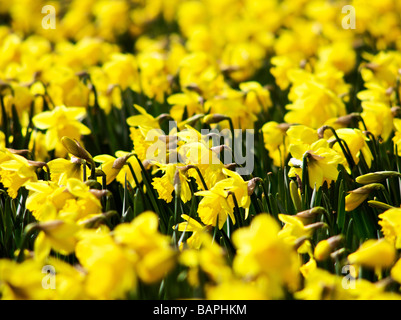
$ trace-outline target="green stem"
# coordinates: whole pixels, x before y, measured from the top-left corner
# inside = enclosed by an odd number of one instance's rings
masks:
[[[308,165],[308,160],[309,154],[307,153],[303,156],[302,173],[302,179],[303,199],[303,206],[305,210],[308,209],[310,209],[306,206],[310,203],[309,200],[309,184]]]
[[[17,257],[17,262],[22,262],[24,258],[24,250],[27,244],[29,239],[32,235],[38,228],[38,225],[35,223],[32,224],[27,226],[25,230],[20,249],[19,253]]]
[[[237,221],[240,228],[243,226],[243,222],[242,218],[240,214],[240,209],[238,203],[238,202],[234,193],[233,192],[229,192],[229,195],[231,195],[233,199],[234,205],[234,215]]]
[[[343,153],[346,158],[351,170],[355,167],[355,163],[353,159],[352,155],[347,144],[344,140],[339,138],[335,129],[329,126],[326,127],[329,129],[330,129],[335,137],[337,142],[338,142]],[[344,142],[344,146],[343,144]]]

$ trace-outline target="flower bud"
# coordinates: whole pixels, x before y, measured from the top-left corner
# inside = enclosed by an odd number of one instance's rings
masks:
[[[377,190],[382,190],[384,189],[383,185],[382,185],[378,183],[372,183],[359,188],[352,191],[349,191],[349,195],[346,196],[345,201],[345,210],[347,211],[351,211],[357,208],[360,204],[366,200],[371,192]]]
[[[174,189],[176,193],[176,196],[180,196],[181,194],[181,181],[179,176],[180,172],[179,170],[176,170],[174,177],[173,186],[174,184]]]
[[[347,258],[349,263],[363,266],[369,268],[388,268],[392,266],[394,261],[396,257],[396,252],[395,248],[391,243],[384,239],[376,240],[372,239],[363,243],[358,250],[351,254]]]
[[[374,200],[369,200],[371,201],[368,201],[369,206],[380,210],[387,210],[389,209],[396,208],[392,206],[382,202]]]
[[[207,124],[213,124],[218,123],[225,120],[229,119],[230,118],[226,116],[221,114],[211,114],[204,117],[204,123]]]
[[[62,137],[61,141],[66,150],[71,154],[78,158],[83,159],[94,165],[94,162],[92,157],[88,151],[80,145],[80,144],[77,140],[73,140],[65,136],[63,137]]]
[[[397,177],[401,177],[401,173],[393,171],[379,171],[377,172],[369,173],[358,177],[356,178],[356,182],[360,184],[364,184],[364,185],[368,184],[381,182],[388,178]]]
[[[326,211],[325,208],[321,207],[316,207],[309,209],[298,213],[297,212],[296,217],[298,217],[304,225],[307,225],[311,223],[316,220],[317,217],[321,215]]]
[[[96,180],[90,179],[88,180],[86,180],[85,183],[90,189],[96,189],[100,190],[102,189],[102,185]]]
[[[328,258],[332,252],[338,245],[343,239],[343,235],[337,235],[321,241],[316,245],[314,252],[314,258],[318,261],[322,261]]]
[[[112,166],[113,169],[121,170],[126,163],[129,158],[134,155],[131,153],[124,156],[117,158],[114,162]]]
[[[292,179],[290,182],[290,192],[291,198],[297,211],[301,210],[302,207],[301,202],[301,198],[299,193],[299,189],[297,183],[295,183]]]

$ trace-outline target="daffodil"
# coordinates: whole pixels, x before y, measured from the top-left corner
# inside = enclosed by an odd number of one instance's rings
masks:
[[[75,73],[73,69],[66,65],[58,64],[46,72],[43,76],[49,83],[46,90],[52,98],[54,104],[58,106],[75,107],[85,107],[88,103],[90,90],[79,78]]]
[[[41,222],[35,227],[40,231],[35,241],[34,248],[35,258],[39,261],[43,261],[50,253],[51,249],[64,255],[70,254],[75,251],[75,246],[78,241],[76,234],[80,228],[79,226],[74,223],[68,222],[61,220],[49,220],[51,221]]]
[[[355,164],[359,163],[361,155],[362,155],[369,169],[371,167],[373,156],[369,147],[367,144],[368,138],[358,129],[342,128],[336,130],[337,135],[339,139],[344,140],[347,144],[349,150]],[[336,150],[339,154],[343,154],[338,142],[333,145],[333,150]],[[349,171],[349,166],[344,155],[344,160],[343,164]],[[337,140],[335,139],[330,139],[329,144]]]
[[[393,129],[393,115],[390,107],[384,103],[379,101],[362,101],[362,110],[361,116],[363,119],[368,130],[376,137],[381,137],[384,141],[388,140]],[[363,130],[362,124],[360,124],[360,129]]]
[[[16,154],[12,154],[6,151],[2,157],[4,161],[0,163],[0,180],[1,182],[7,190],[8,195],[12,198],[16,198],[18,194],[18,190],[28,182],[34,182],[38,180],[36,173],[37,167],[31,161],[31,164],[28,160],[21,156]]]
[[[116,85],[120,86],[123,91],[129,87],[138,93],[140,90],[139,82],[138,63],[136,57],[131,54],[114,53],[106,63],[101,67],[110,80],[110,84]]]
[[[63,208],[67,200],[74,199],[74,196],[67,191],[65,187],[59,187],[57,183],[52,181],[48,182],[42,181],[38,181],[36,182],[30,182],[26,184],[26,189],[29,190],[29,196],[27,200],[26,205],[27,209],[31,211],[34,217],[39,221],[46,221],[54,219],[57,217],[57,213]]]
[[[298,250],[299,253],[307,253],[312,256],[311,246],[309,240],[312,236],[315,230],[325,226],[324,223],[319,222],[311,224],[304,225],[303,221],[298,216],[294,216],[279,214],[278,219],[285,224],[278,234],[279,237],[281,237],[290,244],[295,245],[295,243],[301,239],[307,240],[301,246]]]
[[[232,193],[235,197],[239,207],[245,208],[245,219],[249,218],[248,217],[251,200],[250,196],[251,194],[249,187],[249,181],[245,181],[239,174],[233,171],[223,168],[222,171],[228,178],[220,181],[221,185],[228,191]]]
[[[85,281],[85,290],[91,299],[120,299],[125,297],[129,291],[136,289],[137,279],[134,266],[138,258],[134,252],[126,250],[116,243],[110,234],[106,231],[99,232],[93,231],[88,233],[77,242],[75,250],[76,255],[80,263],[87,273]]]
[[[271,298],[265,291],[263,287],[256,282],[247,282],[240,279],[233,278],[225,281],[214,286],[208,286],[207,289],[206,296],[208,300],[267,300]]]
[[[318,51],[318,57],[317,68],[321,70],[325,68],[333,67],[345,73],[349,73],[350,71],[354,69],[356,62],[356,54],[352,46],[351,41],[338,41],[326,46],[322,46]]]
[[[158,232],[158,219],[155,213],[149,211],[141,214],[130,223],[120,224],[114,230],[114,238],[117,243],[133,250],[138,256],[138,260],[135,268],[138,275],[142,280],[148,283],[157,281],[163,277],[168,272],[172,269],[175,263],[175,251],[170,247],[168,237]]]
[[[401,260],[399,259],[394,265],[391,270],[391,277],[399,283],[401,283]]]
[[[0,292],[3,300],[44,300],[51,299],[54,295],[53,290],[44,290],[42,284],[44,275],[41,271],[42,269],[42,265],[36,261],[32,260],[27,260],[22,263],[18,263],[12,260],[6,259],[0,259]]]
[[[67,153],[61,142],[61,137],[67,136],[78,141],[81,141],[81,135],[87,135],[91,133],[90,129],[80,122],[86,115],[86,108],[76,107],[57,106],[51,111],[46,111],[38,114],[33,117],[33,124],[39,129],[46,130],[46,146],[48,151],[56,149],[56,156],[64,157]]]
[[[326,270],[319,268],[314,268],[307,276],[304,288],[293,295],[297,298],[295,299],[306,300],[355,300],[359,299],[361,300],[382,299],[386,300],[391,299],[399,299],[399,295],[386,292],[384,288],[381,286],[364,279],[356,279],[350,274],[345,276],[332,274]]]
[[[203,99],[197,92],[185,89],[183,93],[178,93],[171,95],[167,98],[167,101],[172,107],[170,111],[171,116],[177,121],[181,121],[185,111],[188,117],[189,117],[197,113],[204,113],[203,104],[204,103]]]
[[[393,51],[381,51],[376,55],[365,53],[364,58],[369,61],[362,67],[361,74],[365,82],[376,82],[382,85],[387,88],[391,87],[395,87],[399,69],[401,65],[401,56],[399,52]]]
[[[131,165],[137,180],[139,183],[142,182],[142,177],[141,168],[135,156],[131,153],[123,151],[117,151],[116,154],[117,158],[106,154],[95,156],[94,159],[95,162],[101,163],[100,169],[106,174],[106,185],[109,185],[112,181],[116,180],[123,185],[125,184],[125,178],[130,183],[132,187],[135,187],[136,185],[135,179],[128,165],[128,163]]]
[[[285,107],[289,110],[283,119],[288,123],[297,123],[309,126],[313,128],[318,128],[331,118],[342,116],[346,114],[345,106],[342,100],[329,88],[310,75],[304,72],[293,73],[294,86],[290,89],[289,99],[293,102]]]
[[[157,190],[159,195],[159,199],[163,199],[168,203],[173,200],[172,194],[175,189],[177,184],[179,183],[180,194],[178,195],[184,203],[188,202],[192,198],[192,194],[190,188],[188,184],[188,179],[185,175],[181,170],[184,166],[177,164],[172,163],[165,165],[154,163],[160,168],[158,169],[164,172],[163,176],[159,178],[157,177],[153,178],[152,186]],[[179,181],[176,180],[178,176]]]
[[[167,72],[166,61],[167,61],[165,55],[154,52],[150,53],[146,52],[142,52],[137,55],[139,68],[141,69],[140,76],[140,83],[142,92],[149,98],[154,99],[160,103],[164,101],[165,97],[171,93],[171,85],[170,76]]]
[[[83,166],[88,166],[80,159],[72,156],[70,160],[59,158],[49,161],[47,164],[50,170],[51,176],[51,180],[56,182],[60,185],[66,185],[66,181],[70,178],[75,178],[81,180],[83,179]],[[87,169],[89,173],[89,169],[87,168]]]
[[[318,135],[317,130],[305,125],[291,125],[286,132],[287,137],[288,136],[290,145],[291,144],[308,144],[310,145],[319,140],[319,136]]]
[[[180,232],[190,232],[193,234],[186,240],[186,244],[191,248],[194,249],[198,249],[200,248],[202,243],[202,239],[201,235],[203,232],[207,232],[208,228],[200,223],[196,220],[185,214],[180,215],[187,222],[182,222],[177,225],[177,230]],[[182,248],[184,244],[180,243],[180,248]]]
[[[58,216],[64,220],[71,220],[76,222],[92,214],[96,214],[102,212],[102,205],[98,196],[98,194],[91,190],[89,186],[83,182],[75,178],[71,178],[67,180],[66,188],[70,194],[74,195],[74,199],[67,199],[65,205],[60,211]]]
[[[358,207],[360,205],[369,197],[370,193],[375,191],[376,190],[382,190],[384,189],[383,185],[382,185],[378,183],[372,183],[348,192],[350,193],[345,197],[345,210],[347,211],[351,211]]]
[[[289,164],[291,168],[288,176],[294,177],[297,173],[302,178],[302,172],[303,158],[306,156],[308,160],[307,163],[307,167],[309,178],[309,184],[311,188],[319,189],[326,180],[328,184],[337,179],[338,173],[337,167],[342,161],[342,157],[334,150],[329,148],[328,142],[324,139],[321,139],[309,145],[305,144],[294,144],[290,145],[289,150],[293,158],[290,160]]]
[[[207,233],[201,233],[199,238],[201,245],[199,249],[186,249],[182,251],[179,257],[179,263],[189,268],[188,280],[192,286],[197,287],[200,283],[200,269],[207,274],[213,282],[218,283],[225,282],[232,278],[232,271],[228,264],[222,247],[212,240],[212,236]]]
[[[233,266],[234,270],[240,275],[246,277],[257,277],[266,278],[270,285],[270,295],[273,299],[282,297],[284,293],[283,288],[286,287],[293,291],[297,289],[299,285],[299,262],[297,254],[293,247],[281,237],[278,235],[280,228],[277,222],[271,217],[266,214],[262,214],[255,217],[252,221],[250,226],[239,229],[233,233],[232,237],[234,245],[237,249],[237,253],[234,259]]]
[[[228,89],[223,91],[220,95],[206,101],[205,104],[205,109],[210,110],[210,114],[223,114],[228,118],[232,119],[233,125],[235,129],[253,128],[257,118],[256,114],[250,109],[246,105],[242,98],[243,94],[239,91]],[[227,123],[221,123],[222,127],[228,128]]]
[[[314,250],[314,258],[318,261],[322,261],[328,258],[329,256],[336,247],[343,239],[344,238],[340,235],[336,236],[334,236],[324,240],[319,241],[316,246]]]
[[[395,260],[396,256],[396,251],[394,245],[385,239],[375,240],[376,239],[371,239],[366,241],[360,246],[358,250],[351,254],[347,258],[349,263],[364,266],[370,268],[388,268],[392,266]]]
[[[299,53],[294,55],[278,55],[271,58],[272,67],[270,71],[273,75],[277,84],[282,91],[288,88],[291,82],[289,78],[289,71],[297,69],[302,61],[302,57],[299,57]]]
[[[285,160],[288,155],[288,142],[286,139],[286,132],[290,126],[286,124],[280,124],[274,121],[271,121],[264,124],[261,130],[263,134],[263,139],[265,144],[265,148],[269,151],[269,157],[273,159],[274,166],[283,166]]]
[[[225,176],[222,171],[225,165],[221,161],[217,152],[213,151],[205,141],[202,140],[198,142],[190,142],[179,147],[178,152],[183,164],[196,166],[199,170],[198,172],[193,168],[188,169],[188,176],[195,178],[199,189],[205,191],[205,187],[199,176],[199,171],[202,176],[206,185],[207,189],[214,185],[218,182],[225,178]]]
[[[393,243],[397,249],[401,248],[401,208],[392,208],[382,213],[378,216],[380,220],[378,223],[380,225],[385,238],[391,243]]]
[[[234,208],[234,204],[232,199],[228,199],[229,195],[228,191],[225,189],[226,185],[224,180],[222,180],[209,190],[201,191],[195,193],[196,196],[203,196],[203,198],[200,202],[198,208],[198,214],[203,223],[206,225],[218,226],[219,229],[221,229],[229,216],[234,224],[236,223],[235,217],[233,212]]]
[[[246,106],[248,106],[250,110],[256,114],[261,112],[265,112],[272,106],[272,102],[270,96],[270,92],[265,88],[260,85],[260,83],[253,81],[243,82],[239,84],[240,90],[245,93],[245,100],[244,102]]]
[[[48,257],[46,260],[47,266],[52,266],[55,271],[54,279],[55,283],[55,288],[52,290],[44,290],[47,291],[54,291],[54,300],[85,300],[90,298],[85,290],[85,284],[86,276],[84,272],[80,267],[72,265],[62,260],[52,257]]]

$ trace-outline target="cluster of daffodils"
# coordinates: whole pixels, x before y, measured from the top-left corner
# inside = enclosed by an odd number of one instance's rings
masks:
[[[82,0],[60,1],[32,0],[0,0],[0,299],[314,299],[401,299],[401,291],[401,52],[401,3],[396,0],[352,1],[230,0]]]

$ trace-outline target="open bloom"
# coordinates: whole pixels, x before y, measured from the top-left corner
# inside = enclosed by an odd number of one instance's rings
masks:
[[[27,183],[32,181],[33,182],[37,181],[36,171],[37,167],[33,165],[28,160],[23,157],[19,155],[10,153],[9,151],[4,151],[0,156],[0,180],[1,182],[7,190],[8,195],[12,198],[16,198],[18,194],[18,190]],[[5,161],[1,162],[1,159]]]
[[[164,173],[163,177],[159,177],[153,178],[152,186],[157,190],[159,195],[159,199],[164,199],[168,203],[172,201],[172,194],[174,190],[179,191],[181,199],[184,203],[188,202],[192,198],[192,194],[188,184],[188,179],[185,175],[180,168],[184,167],[177,164],[172,163],[165,165],[156,162],[156,164]],[[180,180],[175,180],[178,178]],[[179,184],[179,186],[176,185]],[[178,189],[175,188],[178,187]]]
[[[135,268],[138,275],[144,282],[149,283],[156,282],[165,276],[175,265],[175,252],[170,245],[169,237],[158,232],[158,218],[155,213],[148,211],[142,213],[130,223],[119,224],[114,230],[114,240],[121,246],[131,250],[137,254],[138,258]]]
[[[75,246],[78,241],[76,234],[80,228],[76,223],[59,220],[52,220],[50,221],[42,222],[37,225],[37,227],[40,231],[34,245],[35,259],[38,259],[38,261],[43,261],[50,253],[51,249],[62,254],[67,255],[75,251]]]
[[[234,206],[233,202],[228,200],[229,194],[225,189],[225,184],[224,180],[222,180],[209,190],[196,192],[195,195],[204,197],[200,202],[198,208],[198,214],[204,224],[214,226],[218,225],[219,229],[221,229],[226,221],[228,215],[235,225],[235,218],[233,212]]]
[[[82,107],[73,107],[57,106],[53,110],[40,113],[33,117],[33,124],[39,129],[46,130],[46,146],[48,151],[55,149],[56,151],[56,156],[64,157],[67,153],[61,142],[61,138],[66,136],[81,142],[81,135],[87,135],[91,133],[90,129],[80,122],[86,115],[86,109]]]
[[[72,156],[70,160],[59,158],[52,160],[47,163],[50,170],[51,176],[51,180],[56,182],[60,185],[65,185],[67,180],[70,178],[75,178],[81,180],[83,179],[83,165],[88,166],[80,159]],[[87,166],[87,172],[89,172],[89,168]]]
[[[292,76],[294,83],[289,94],[289,99],[293,102],[285,107],[289,110],[283,119],[288,123],[297,123],[307,125],[313,128],[318,128],[323,125],[326,121],[332,118],[345,115],[346,113],[345,105],[342,101],[331,88],[328,88],[324,83],[317,79],[312,75],[306,72],[293,72]]]
[[[336,130],[338,137],[346,142],[350,152],[355,164],[358,164],[362,155],[368,167],[370,168],[372,162],[373,156],[368,145],[367,145],[366,141],[370,140],[358,129],[345,128],[341,128]],[[339,154],[343,155],[341,148],[337,142],[333,145],[333,149],[336,150]],[[349,170],[349,167],[347,162],[345,156],[344,157],[343,166]],[[330,138],[329,143],[335,141],[335,137],[332,141]]]
[[[236,172],[223,168],[223,173],[229,177],[221,181],[221,186],[224,186],[226,191],[232,192],[238,202],[238,206],[245,209],[245,219],[247,219],[251,202],[250,194],[248,186],[249,181],[244,181],[244,179]]]
[[[274,166],[283,166],[286,158],[288,155],[288,139],[286,139],[286,132],[289,127],[289,124],[280,124],[274,121],[269,121],[263,125],[262,129],[264,143],[265,147],[269,152],[269,157],[273,159]]]
[[[85,289],[89,296],[93,299],[113,299],[124,298],[128,291],[135,288],[137,282],[137,278],[134,267],[137,260],[137,255],[133,252],[126,250],[115,242],[112,236],[105,230],[93,230],[92,232],[88,232],[78,242],[75,249],[76,255],[80,263],[86,272]]]
[[[328,142],[324,139],[321,139],[309,145],[305,144],[294,144],[290,145],[290,152],[293,157],[289,164],[292,168],[290,169],[289,176],[293,177],[297,174],[302,178],[303,162],[304,155],[308,157],[307,167],[310,187],[318,189],[322,186],[325,181],[329,184],[337,179],[338,173],[337,167],[342,161],[342,157],[334,150],[329,148]]]
[[[380,221],[378,222],[382,229],[385,239],[394,244],[397,249],[401,249],[401,208],[392,208],[387,210],[379,215]]]
[[[110,184],[112,181],[116,180],[124,186],[125,180],[126,178],[133,188],[136,186],[135,180],[130,168],[129,169],[128,163],[131,165],[135,175],[139,183],[142,182],[142,177],[141,168],[139,163],[135,156],[129,152],[121,151],[117,151],[116,154],[117,158],[107,154],[99,155],[94,157],[94,161],[101,163],[101,169],[106,175],[106,185]]]
[[[280,298],[283,294],[284,285],[292,291],[297,289],[299,284],[299,263],[298,256],[293,246],[278,235],[280,228],[277,222],[270,216],[266,214],[262,214],[255,217],[249,227],[239,229],[233,233],[232,239],[237,251],[233,264],[234,270],[240,275],[249,277],[266,279],[269,284],[269,296],[273,298]]]
[[[185,214],[182,214],[181,217],[187,221],[183,222],[182,222],[177,225],[177,230],[181,232],[191,232],[192,234],[186,241],[187,245],[191,248],[195,249],[199,249],[202,244],[202,233],[207,231],[208,229],[209,228],[204,226],[196,220]],[[180,245],[181,250],[183,246],[181,242]]]

